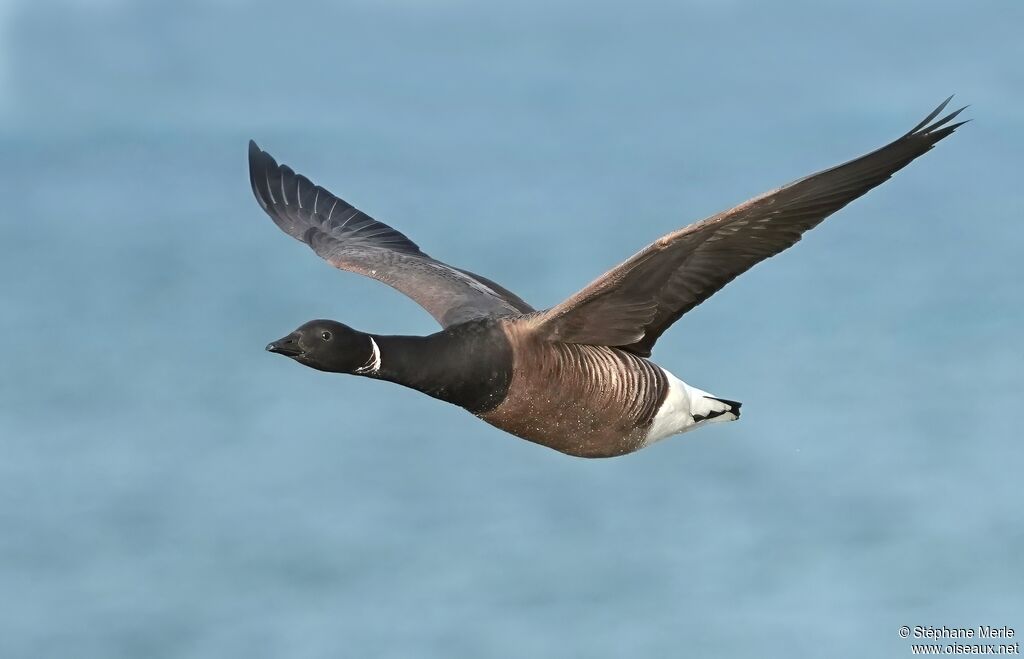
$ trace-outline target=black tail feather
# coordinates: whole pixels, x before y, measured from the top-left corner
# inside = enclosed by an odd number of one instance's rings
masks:
[[[725,414],[730,413],[734,414],[737,419],[740,415],[741,402],[709,396],[704,396],[704,398],[722,403],[728,406],[727,410],[712,411],[705,415],[694,415],[693,418],[695,422],[712,419]]]

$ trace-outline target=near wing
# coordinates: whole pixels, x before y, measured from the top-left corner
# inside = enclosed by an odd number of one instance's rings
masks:
[[[250,182],[257,201],[280,228],[293,237],[307,244],[321,257],[337,268],[371,277],[391,286],[416,301],[444,327],[477,318],[514,315],[532,312],[533,308],[508,290],[486,278],[448,265],[427,255],[402,233],[366,215],[285,165],[280,165],[251,140],[249,146]]]
[[[656,340],[672,323],[754,265],[790,247],[825,218],[878,185],[927,151],[965,122],[948,125],[964,108],[929,124],[948,105],[948,99],[903,137],[865,156],[796,181],[752,199],[732,209],[666,235],[562,303],[537,317],[534,327],[542,337],[563,342],[615,346],[648,357]]]

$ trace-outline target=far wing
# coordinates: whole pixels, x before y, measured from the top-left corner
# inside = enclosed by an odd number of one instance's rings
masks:
[[[250,140],[249,147],[250,184],[259,204],[282,230],[311,247],[315,253],[337,268],[371,277],[392,287],[416,301],[444,327],[478,318],[515,315],[532,312],[532,308],[517,296],[491,280],[433,259],[402,233],[368,216],[285,165],[280,165],[267,153]]]

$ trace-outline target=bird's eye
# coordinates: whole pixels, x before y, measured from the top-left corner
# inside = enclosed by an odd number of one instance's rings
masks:
[[[324,331],[321,335],[323,340],[328,341],[332,338],[332,334],[328,331]]]

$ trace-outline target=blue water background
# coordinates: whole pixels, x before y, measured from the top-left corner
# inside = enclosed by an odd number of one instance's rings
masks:
[[[438,657],[909,657],[899,625],[1009,625],[1024,634],[1022,478],[1024,167],[1024,5],[1017,1],[647,2],[169,2],[7,0],[0,7],[0,652],[3,658]],[[655,360],[695,385],[745,403],[743,418],[610,461],[580,461],[510,437],[459,410],[396,386],[315,372],[263,351],[263,345],[310,318],[331,317],[379,333],[428,333],[436,326],[416,305],[381,284],[332,270],[264,217],[247,186],[245,147],[248,138],[364,210],[410,234],[427,252],[500,281],[540,308],[556,303],[658,236],[779,184],[868,151],[903,133],[953,91],[976,121],[779,257],[759,266],[674,326],[657,344]]]

